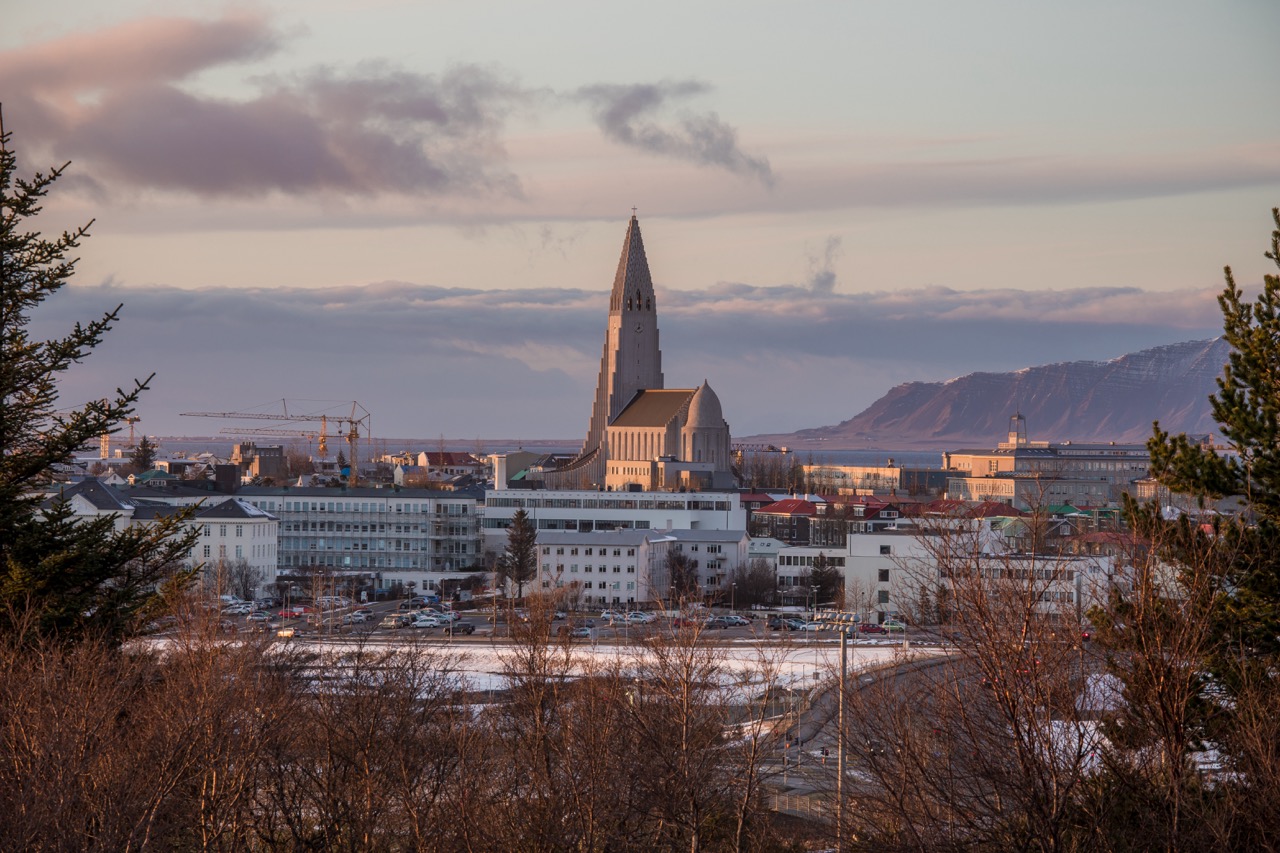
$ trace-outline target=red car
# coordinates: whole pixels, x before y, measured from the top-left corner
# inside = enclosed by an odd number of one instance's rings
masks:
[[[873,623],[860,623],[857,628],[858,633],[871,634],[882,634],[887,633],[887,630],[881,625]]]
[[[316,612],[314,607],[307,605],[295,605],[282,609],[277,614],[282,618],[295,618],[308,613]]]

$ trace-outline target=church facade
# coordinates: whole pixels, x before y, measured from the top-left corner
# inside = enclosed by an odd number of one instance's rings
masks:
[[[615,276],[596,392],[585,441],[578,455],[564,466],[541,473],[547,488],[587,488],[640,491],[721,489],[733,487],[729,428],[716,395],[707,382],[696,388],[666,389],[664,383],[654,290],[637,218],[632,215]]]

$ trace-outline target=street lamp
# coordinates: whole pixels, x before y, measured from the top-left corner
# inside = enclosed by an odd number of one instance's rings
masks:
[[[816,618],[816,609],[818,602],[818,598],[819,586],[815,585],[810,587],[812,594],[811,620]]]
[[[731,583],[731,613],[736,613],[736,587],[737,585],[736,582]]]

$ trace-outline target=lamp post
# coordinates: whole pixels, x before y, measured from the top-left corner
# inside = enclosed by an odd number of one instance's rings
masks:
[[[736,587],[737,585],[736,582],[731,583],[731,613],[736,613]]]
[[[838,709],[836,801],[836,851],[843,851],[842,835],[843,813],[843,787],[845,771],[845,715],[848,637],[843,630],[840,636],[840,653]]]
[[[818,594],[819,588],[817,585],[813,585],[809,588],[812,592],[812,604],[810,617],[811,621],[816,619],[816,609],[818,602]]]

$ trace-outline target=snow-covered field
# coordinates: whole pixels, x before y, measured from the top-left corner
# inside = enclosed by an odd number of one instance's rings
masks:
[[[837,642],[806,644],[744,641],[732,644],[697,647],[715,660],[726,686],[754,684],[770,681],[778,685],[797,687],[812,685],[836,675],[839,663],[839,646]],[[373,652],[401,649],[408,652],[416,649],[427,655],[436,655],[471,690],[500,690],[506,686],[506,672],[514,667],[515,647],[500,644],[427,642],[421,644],[374,640],[362,644],[361,648]],[[572,676],[615,666],[628,670],[641,670],[648,651],[644,645],[584,644],[555,648],[566,674]],[[854,672],[894,663],[912,657],[941,654],[941,649],[913,647],[904,651],[900,642],[873,644],[863,642],[849,647],[849,671]],[[289,641],[289,649],[313,652],[338,664],[340,658],[356,648],[348,643],[335,644],[299,638]]]

